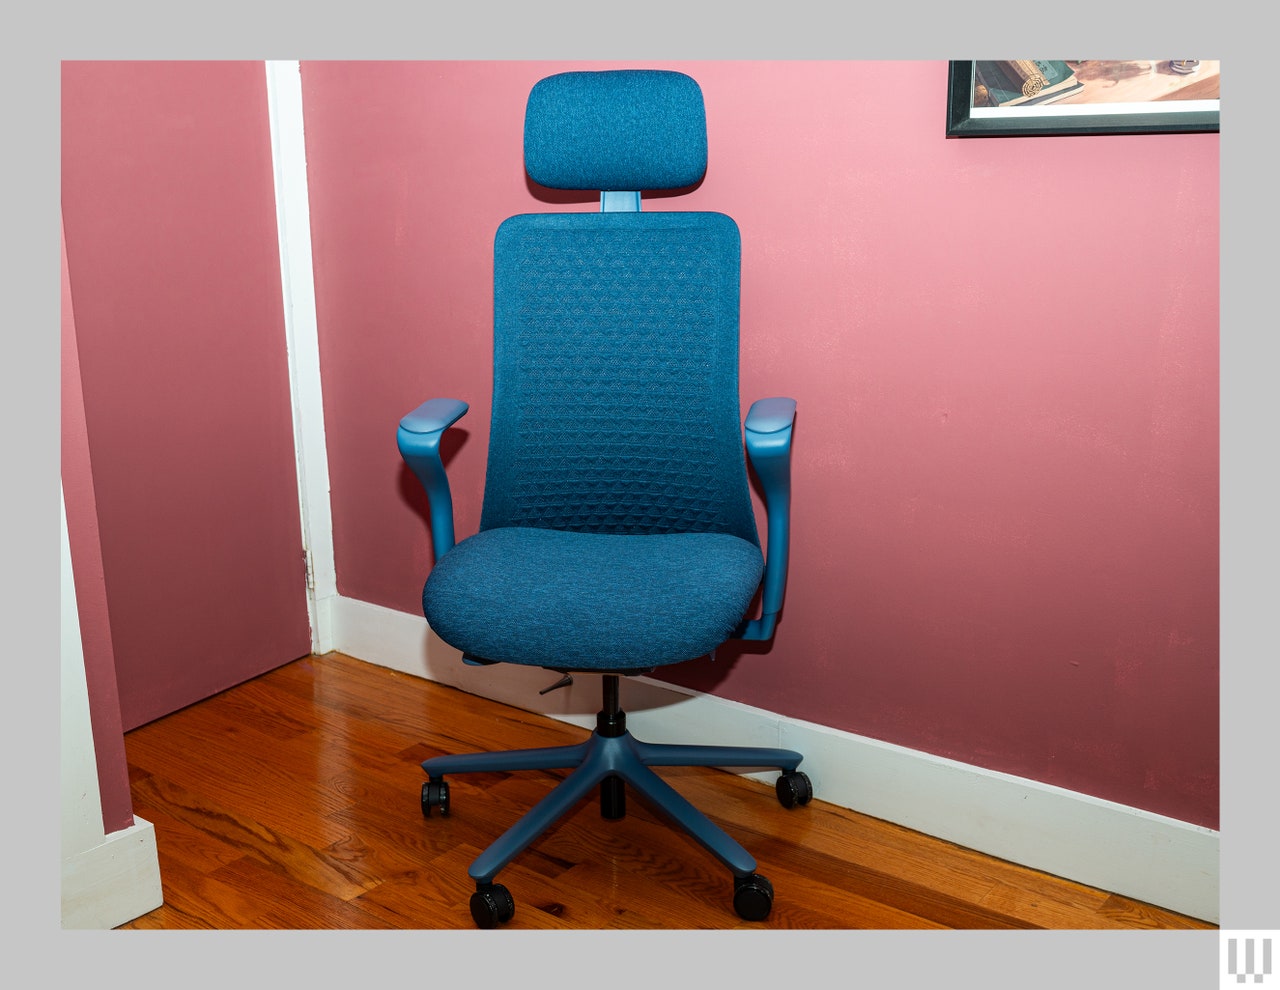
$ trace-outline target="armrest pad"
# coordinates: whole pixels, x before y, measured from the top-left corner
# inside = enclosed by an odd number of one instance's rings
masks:
[[[423,403],[401,419],[399,426],[409,432],[419,434],[442,431],[462,417],[468,410],[468,404],[460,400],[445,398],[433,398]]]
[[[745,428],[753,433],[768,434],[775,433],[792,425],[796,409],[796,402],[793,398],[775,397],[758,400],[751,405],[746,418]]]

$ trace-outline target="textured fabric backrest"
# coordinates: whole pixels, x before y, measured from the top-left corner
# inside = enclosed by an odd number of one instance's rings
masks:
[[[700,181],[706,169],[707,153],[705,110],[699,85],[686,74],[663,70],[610,70],[560,73],[540,80],[532,89],[526,107],[524,139],[526,171],[535,182],[550,188],[579,190],[632,191],[684,188]]]
[[[739,232],[731,218],[715,213],[654,212],[523,215],[504,221],[495,238],[495,340],[492,421],[481,530],[510,525],[609,533],[726,532],[758,544],[744,460],[738,389]]]

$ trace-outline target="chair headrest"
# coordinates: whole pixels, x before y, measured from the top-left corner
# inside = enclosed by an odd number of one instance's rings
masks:
[[[707,143],[704,102],[697,82],[683,73],[663,70],[608,70],[564,72],[541,79],[531,90],[526,109],[524,140],[526,170],[533,181],[550,188],[576,190],[629,191],[684,188],[700,181],[706,169]]]

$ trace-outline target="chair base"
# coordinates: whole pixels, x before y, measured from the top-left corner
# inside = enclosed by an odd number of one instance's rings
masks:
[[[635,738],[625,729],[625,715],[617,705],[617,674],[605,674],[605,708],[598,714],[596,731],[584,742],[568,746],[440,756],[423,761],[422,766],[438,793],[444,775],[453,773],[572,769],[570,774],[472,862],[468,872],[481,890],[491,885],[498,872],[597,787],[601,787],[601,809],[606,818],[621,818],[626,810],[623,795],[628,784],[655,810],[668,817],[726,866],[739,882],[754,876],[756,862],[746,850],[650,769],[662,766],[776,768],[793,777],[803,755],[787,749],[646,743]],[[785,801],[781,787],[778,795],[785,805],[808,802],[808,793],[800,801]],[[428,811],[424,787],[424,812]]]

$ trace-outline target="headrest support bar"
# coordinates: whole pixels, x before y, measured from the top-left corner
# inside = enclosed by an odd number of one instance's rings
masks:
[[[640,191],[634,190],[626,191],[606,190],[601,192],[601,212],[641,212],[641,196]]]

